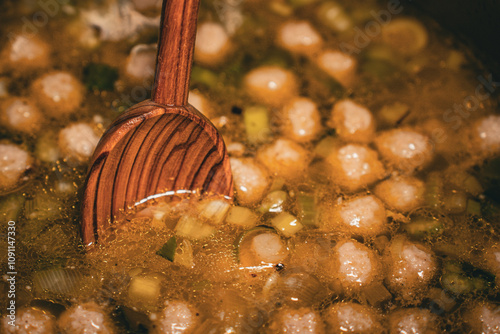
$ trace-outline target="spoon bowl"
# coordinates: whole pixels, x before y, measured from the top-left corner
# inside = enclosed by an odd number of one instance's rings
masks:
[[[92,157],[82,202],[82,236],[84,244],[89,245],[94,243],[109,230],[110,224],[121,216],[123,212],[148,201],[160,198],[165,201],[197,195],[216,195],[232,199],[232,178],[230,165],[225,146],[221,136],[211,122],[187,102],[199,0],[166,0],[163,5],[162,26],[158,51],[155,84],[151,100],[147,100],[132,107],[114,121],[101,139]]]

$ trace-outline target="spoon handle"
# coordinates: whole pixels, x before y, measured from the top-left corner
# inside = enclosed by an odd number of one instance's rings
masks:
[[[152,93],[152,100],[159,104],[170,106],[182,106],[187,105],[190,78],[196,33],[198,11],[200,0],[164,0],[162,9],[161,28],[157,57],[155,81]]]

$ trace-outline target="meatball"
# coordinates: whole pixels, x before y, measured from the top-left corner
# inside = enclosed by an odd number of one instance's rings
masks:
[[[16,145],[3,142],[5,143],[0,143],[0,190],[10,189],[17,185],[22,180],[23,174],[31,168],[34,160],[28,152]]]
[[[382,327],[379,319],[380,317],[372,308],[352,302],[343,302],[334,304],[327,309],[325,313],[325,317],[327,325],[327,329],[329,333],[347,333],[370,334],[381,333],[383,328]]]
[[[191,333],[193,330],[200,322],[200,313],[191,305],[183,301],[168,301],[165,307],[159,314],[152,314],[150,317],[153,322],[153,328],[151,333],[156,334],[172,334]]]
[[[50,313],[34,307],[26,307],[18,310],[14,321],[7,315],[3,317],[1,323],[2,333],[11,334],[56,334],[56,324],[55,317]]]
[[[199,92],[195,90],[189,92],[188,102],[200,112],[208,118],[212,118],[211,117],[213,113],[213,109],[211,105],[207,98]]]
[[[471,333],[478,334],[496,334],[500,333],[500,306],[490,303],[485,303],[481,304],[477,303],[471,307],[465,315],[465,319],[466,323],[470,326]]]
[[[479,148],[482,154],[487,156],[500,153],[500,116],[496,115],[490,115],[479,120],[474,124],[473,128],[472,141],[475,145],[472,146],[474,150]]]
[[[332,210],[326,210],[321,218],[324,226],[328,229],[337,232],[347,233],[353,235],[367,237],[372,237],[387,231],[387,217],[383,203],[373,195],[354,197],[344,201]]]
[[[307,150],[301,146],[287,139],[277,139],[274,143],[259,150],[257,154],[257,159],[270,171],[276,175],[288,179],[296,179],[304,175],[304,173],[311,159]]]
[[[281,107],[292,98],[298,95],[298,81],[295,75],[289,71],[277,66],[263,66],[252,70],[244,76],[244,85],[249,95],[258,102],[266,104],[275,107]]]
[[[31,88],[32,94],[34,98],[47,114],[53,117],[59,117],[70,114],[75,113],[80,106],[83,100],[84,89],[82,84],[71,73],[60,71],[45,74],[34,81]]]
[[[1,106],[1,113],[0,118],[3,124],[13,130],[29,134],[33,134],[40,129],[43,117],[37,106],[32,103],[29,99],[25,98],[13,97],[3,102]]]
[[[133,81],[137,81],[142,82],[145,80],[151,79],[154,77],[156,66],[156,59],[157,49],[156,45],[150,45],[140,44],[133,47],[126,61],[125,72],[128,77]]]
[[[0,70],[5,71],[13,71],[16,73],[46,68],[50,65],[50,48],[48,44],[36,36],[29,37],[29,36],[20,34],[12,37],[0,54]]]
[[[67,159],[80,163],[86,162],[92,155],[100,139],[100,138],[91,126],[85,123],[73,123],[61,130],[59,134],[59,147],[62,154]]]
[[[429,310],[418,308],[409,308],[407,309],[402,309],[392,312],[389,317],[389,326],[390,334],[405,334],[410,333],[435,334],[440,333],[438,325],[438,317],[430,312]]]
[[[425,187],[424,182],[414,177],[395,176],[380,183],[375,187],[374,191],[377,196],[382,199],[387,206],[391,209],[406,213],[411,211],[423,204]]]
[[[335,149],[326,157],[326,161],[331,165],[331,175],[333,179],[342,189],[350,191],[355,191],[367,186],[382,178],[385,172],[383,165],[379,160],[376,152],[365,146],[354,144],[348,144]]]
[[[302,333],[321,334],[325,333],[323,321],[317,311],[315,311],[309,308],[302,308],[296,309],[283,308],[273,316],[272,322],[270,326],[270,333]]]
[[[194,57],[195,61],[200,63],[200,64],[212,66],[217,65],[224,61],[227,57],[231,49],[231,45],[229,37],[225,29],[221,24],[213,22],[204,22],[199,25],[197,30]]]
[[[381,274],[380,272],[381,266],[376,254],[370,249],[364,245],[354,240],[345,240],[340,242],[335,246],[333,255],[329,261],[327,268],[328,274],[339,284],[343,291],[349,294],[358,293],[364,288],[372,284],[381,280]]]
[[[428,137],[410,129],[394,129],[381,133],[375,140],[376,145],[378,150],[384,159],[391,165],[398,169],[409,173],[422,168],[429,164],[433,157],[433,148]]]
[[[305,55],[311,55],[318,51],[323,43],[322,37],[320,35],[308,21],[299,21],[297,22],[287,22],[280,27],[277,36],[277,44],[290,52]]]
[[[334,50],[326,50],[319,54],[318,59],[318,66],[342,85],[348,88],[353,86],[356,76],[357,65],[357,61],[351,56],[344,53],[340,51]]]
[[[386,279],[389,289],[398,294],[405,300],[411,301],[415,299],[429,287],[429,283],[434,277],[437,271],[437,265],[434,253],[424,245],[408,241],[405,237],[400,235],[393,238],[386,250],[384,261],[387,267],[387,275]]]
[[[261,200],[269,186],[270,182],[269,175],[266,169],[252,159],[250,158],[230,158],[230,162],[231,166],[236,193],[236,197],[239,203],[244,205],[254,203]]]
[[[283,107],[282,115],[281,131],[282,135],[295,141],[303,143],[315,139],[321,130],[321,116],[317,108],[316,103],[310,99],[305,97],[295,97]]]
[[[339,137],[346,141],[351,142],[368,143],[373,139],[375,130],[375,123],[371,112],[366,108],[348,99],[337,102],[334,106],[332,110],[329,125],[334,128]]]
[[[109,334],[117,332],[113,324],[111,319],[103,308],[93,302],[76,305],[70,308],[63,313],[62,313],[57,322],[59,328],[62,334],[88,333],[99,334]]]

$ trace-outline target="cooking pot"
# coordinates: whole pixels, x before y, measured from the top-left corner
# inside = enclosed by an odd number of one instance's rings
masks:
[[[500,12],[500,1],[492,0],[482,0],[478,1],[464,0],[412,0],[404,2],[412,3],[439,22],[445,28],[449,31],[454,32],[458,38],[471,47],[477,57],[484,62],[486,68],[492,73],[494,78],[500,77],[500,42],[499,38],[500,30],[500,21],[498,15]]]

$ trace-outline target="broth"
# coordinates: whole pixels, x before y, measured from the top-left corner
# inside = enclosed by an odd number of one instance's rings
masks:
[[[202,1],[189,101],[207,116],[223,135],[229,152],[235,183],[234,203],[212,198],[193,198],[172,203],[148,201],[114,224],[109,238],[95,245],[83,246],[79,232],[79,200],[92,150],[111,121],[129,107],[147,98],[152,85],[160,9],[156,1],[97,1],[90,3],[75,0],[46,6],[30,1],[2,3],[1,30],[8,38],[0,47],[0,126],[2,247],[2,330],[14,333],[90,333],[329,333],[333,332],[390,333],[500,333],[499,155],[500,151],[500,118],[494,80],[466,48],[436,24],[408,6],[394,2],[298,0]],[[15,327],[7,307],[14,301]]]

